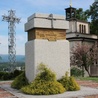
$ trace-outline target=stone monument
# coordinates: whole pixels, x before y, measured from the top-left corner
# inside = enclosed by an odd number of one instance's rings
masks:
[[[25,25],[25,31],[28,32],[28,41],[25,45],[25,56],[26,54],[25,65],[26,65],[25,68],[26,76],[30,83],[36,77],[37,71],[37,66],[41,63],[48,65],[49,68],[56,73],[58,79],[65,75],[65,74],[67,70],[70,74],[70,55],[69,51],[70,51],[69,47],[69,43],[66,39],[66,29],[69,29],[69,22],[65,20],[65,16],[60,15],[48,14],[46,14],[36,13],[27,18],[27,23]]]

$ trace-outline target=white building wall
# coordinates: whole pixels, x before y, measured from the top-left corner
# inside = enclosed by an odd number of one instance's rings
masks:
[[[85,34],[90,34],[89,23],[87,22],[82,22],[74,20],[70,20],[72,21],[69,21],[69,29],[65,31],[67,32],[65,33],[72,33],[76,32],[74,33],[79,32],[80,34],[79,25],[83,26],[81,25],[85,26],[86,31]],[[81,30],[82,32],[82,27]]]
[[[90,34],[89,28],[89,24],[87,23],[81,22],[77,22],[77,32],[81,32],[79,30],[79,25],[82,25],[86,27],[86,33],[84,34]]]
[[[69,29],[65,31],[67,32],[65,33],[69,33],[72,32],[70,33],[75,32],[77,31],[76,25],[76,21],[69,21]]]

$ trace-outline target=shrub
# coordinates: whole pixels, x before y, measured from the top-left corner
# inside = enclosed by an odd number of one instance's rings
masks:
[[[22,73],[24,71],[14,70],[13,75],[13,77],[16,77]]]
[[[18,75],[12,83],[11,86],[12,88],[21,89],[21,87],[28,85],[28,82],[25,76],[25,72],[21,73],[19,76]]]
[[[2,76],[7,73],[5,72],[0,71],[0,79],[2,79]]]
[[[68,73],[66,73],[64,77],[63,75],[62,78],[57,81],[59,82],[63,85],[64,89],[65,87],[67,91],[69,88],[69,80]]]
[[[6,72],[2,75],[1,79],[4,80],[10,80],[12,78],[10,73]]]
[[[9,80],[14,78],[22,73],[22,71],[15,70],[14,72],[0,72],[0,79],[3,80]]]
[[[79,85],[77,83],[73,77],[68,77],[68,73],[66,73],[65,76],[64,76],[60,79],[57,81],[60,82],[67,91],[75,91],[80,89]]]
[[[13,73],[7,72],[0,72],[0,79],[3,80],[9,80],[13,78]]]
[[[71,76],[73,76],[78,77],[83,75],[84,73],[82,70],[76,67],[72,67],[71,70]]]
[[[56,81],[56,75],[49,69],[43,64],[40,64],[39,69],[38,67],[39,72],[35,79],[30,85],[26,86],[21,89],[24,93],[36,95],[46,95],[59,94],[65,92],[65,88],[61,85],[63,84],[60,84],[60,83]]]
[[[70,77],[69,80],[69,89],[67,90],[71,91],[75,91],[80,90],[80,87],[75,80],[74,77]]]
[[[38,72],[39,72],[36,77],[35,79],[38,80],[42,79],[40,80],[51,81],[55,81],[56,80],[56,76],[54,72],[52,72],[49,68],[45,67],[47,66],[41,63],[38,67]]]
[[[62,86],[63,85],[56,81],[52,81],[38,80],[40,81],[36,80],[34,81],[29,85],[25,87],[24,87],[21,89],[24,93],[28,94],[39,95],[46,95],[59,94],[65,92],[65,88]]]
[[[78,84],[77,84],[73,77],[68,77],[68,73],[64,74],[66,75],[64,76],[59,80],[57,82],[56,77],[56,76],[54,72],[53,72],[43,64],[41,63],[38,68],[39,71],[35,79],[34,80],[33,82],[28,85],[27,78],[26,80],[25,73],[23,73],[16,78],[15,79],[11,85],[14,89],[15,88],[20,89],[21,87],[21,90],[23,93],[35,95],[46,95],[59,94],[65,92],[67,90],[73,91],[81,89],[80,88]]]

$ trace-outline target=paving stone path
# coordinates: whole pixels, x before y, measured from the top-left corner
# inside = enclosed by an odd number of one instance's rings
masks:
[[[81,84],[79,85],[84,86],[93,88],[97,88],[98,90],[98,83],[97,83],[90,81],[85,81],[77,80],[78,84]]]
[[[77,83],[82,86],[94,88],[98,89],[98,83],[97,83],[90,81],[85,81],[77,80]],[[0,87],[0,98],[19,98],[17,97],[10,92],[5,90],[6,89],[4,89]],[[98,98],[98,94],[96,95],[85,96],[79,97],[72,97],[75,98]],[[6,81],[8,82],[3,81],[5,82],[0,82],[0,85],[9,84],[11,84],[11,81]]]
[[[97,83],[90,81],[83,81],[77,80],[77,82],[79,85],[89,87],[98,89],[98,83]],[[83,98],[98,98],[98,95],[92,95],[90,96],[86,96]]]
[[[0,87],[0,98],[18,98],[12,94],[4,89]],[[11,84],[12,81],[5,81],[7,82],[3,81],[1,83],[0,81],[0,85],[7,84]]]

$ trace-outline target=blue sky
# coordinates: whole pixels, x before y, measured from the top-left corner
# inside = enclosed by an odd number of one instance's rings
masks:
[[[16,17],[22,18],[21,19],[21,20],[19,24],[16,24],[16,29],[15,27],[16,35],[16,54],[25,55],[25,44],[27,41],[27,34],[24,30],[24,25],[27,21],[27,18],[34,13],[46,13],[51,14],[49,13],[56,14],[65,15],[65,13],[64,9],[70,6],[69,5],[70,0],[0,0],[0,44],[1,42],[0,47],[0,54],[8,54],[8,23],[3,21],[2,20],[2,15],[8,15],[8,10],[12,10],[11,9],[16,11]],[[90,5],[95,1],[93,0],[72,0],[72,6],[76,8],[83,8],[83,10],[84,10],[88,9]]]

